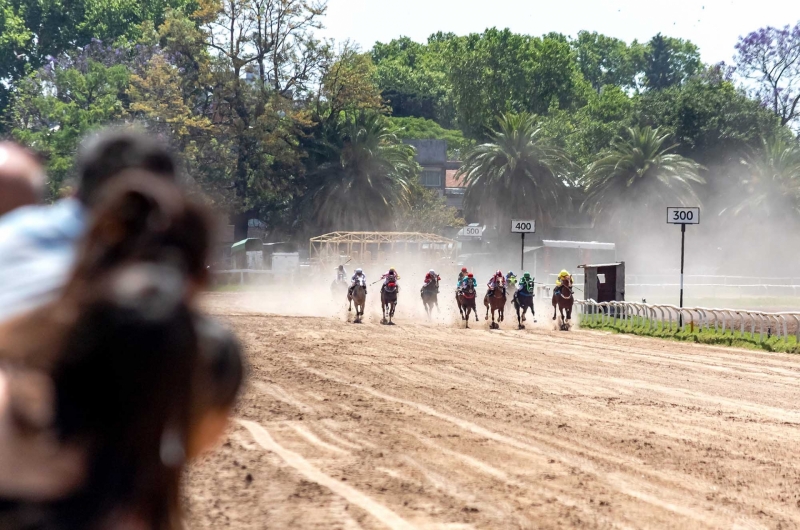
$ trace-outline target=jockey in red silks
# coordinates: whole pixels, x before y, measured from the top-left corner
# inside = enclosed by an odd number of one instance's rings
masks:
[[[420,291],[422,293],[425,287],[432,282],[435,282],[437,295],[439,291],[438,286],[438,282],[442,280],[439,275],[435,272],[436,271],[432,269],[426,274],[423,285]]]
[[[501,271],[502,270],[497,270],[496,272],[487,284],[489,290],[487,294],[489,296],[493,296],[494,292],[498,287],[502,287],[505,295],[506,280]]]
[[[384,283],[382,289],[386,287],[389,283],[393,283],[397,284],[397,282],[400,278],[400,277],[395,268],[393,267],[380,277],[384,280]],[[399,292],[399,284],[397,287]]]

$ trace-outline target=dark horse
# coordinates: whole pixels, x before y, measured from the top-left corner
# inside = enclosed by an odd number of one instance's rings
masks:
[[[518,319],[518,329],[525,329],[525,326],[521,323],[526,320],[525,316],[528,309],[530,310],[535,322],[535,311],[533,301],[534,297],[534,293],[529,293],[527,290],[520,288],[515,294],[513,301]]]
[[[473,285],[469,284],[465,288],[458,290],[456,295],[460,313],[461,313],[462,320],[465,320],[467,329],[469,326],[469,319],[471,314],[474,314],[477,323],[479,321],[476,304],[476,292]]]
[[[574,302],[573,293],[573,281],[571,276],[562,281],[560,292],[553,292],[552,303],[554,310],[553,320],[557,320],[557,314],[560,310],[560,330],[565,331],[569,330],[572,310]],[[566,310],[566,319],[564,314]]]
[[[424,285],[422,289],[421,296],[428,317],[430,320],[434,306],[439,310],[438,301],[438,281],[434,279]]]
[[[381,289],[381,298],[383,314],[382,324],[395,325],[392,321],[397,303],[398,293],[398,287],[396,283],[390,282]],[[387,312],[388,314],[388,321],[387,318]]]
[[[367,289],[363,279],[359,279],[353,288],[352,292],[348,292],[347,297],[349,305],[348,311],[352,311],[352,306],[355,302],[356,310],[356,315],[353,323],[361,323],[364,312]]]
[[[498,285],[494,290],[491,296],[488,292],[484,299],[484,304],[486,308],[486,315],[485,319],[488,320],[490,308],[491,310],[492,318],[491,329],[499,329],[499,322],[503,322],[504,318],[504,309],[506,304],[507,298],[503,288]],[[495,321],[495,312],[499,313],[497,323]]]

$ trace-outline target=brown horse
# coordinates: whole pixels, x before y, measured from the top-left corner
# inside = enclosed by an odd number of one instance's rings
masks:
[[[504,309],[506,304],[507,298],[504,290],[501,286],[497,286],[494,290],[491,297],[489,292],[485,295],[484,302],[486,309],[486,315],[485,320],[489,320],[489,311],[491,308],[492,322],[489,329],[499,329],[499,322],[503,322],[504,318]],[[499,313],[498,314],[497,324],[495,321],[495,312]]]
[[[356,316],[352,323],[362,323],[362,319],[364,312],[367,290],[363,280],[358,280],[353,288],[352,292],[348,292],[347,297],[349,304],[348,312],[352,311],[353,302],[355,303],[356,309]]]
[[[567,331],[570,327],[571,315],[574,302],[573,293],[573,280],[571,275],[568,279],[563,280],[560,293],[553,292],[552,303],[554,310],[553,320],[557,320],[557,313],[560,311],[561,318],[559,328],[563,331]],[[566,310],[566,319],[565,317]]]
[[[421,292],[421,296],[426,313],[428,318],[431,318],[434,305],[439,311],[438,300],[438,281],[432,280],[424,285]]]
[[[471,314],[474,314],[477,323],[479,321],[476,304],[476,294],[474,286],[470,284],[464,288],[457,291],[457,301],[462,320],[465,320],[466,324],[466,328],[469,328],[469,319]]]
[[[394,325],[392,319],[394,315],[398,297],[398,287],[396,283],[390,282],[381,289],[381,299],[383,314],[382,324]],[[388,315],[388,321],[387,318],[387,313]]]

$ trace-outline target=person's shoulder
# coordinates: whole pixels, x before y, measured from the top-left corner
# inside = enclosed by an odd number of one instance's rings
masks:
[[[0,218],[0,243],[10,240],[25,239],[35,239],[41,237],[78,237],[84,230],[86,219],[86,214],[83,206],[75,199],[64,199],[52,205],[35,205],[23,207],[13,211]]]

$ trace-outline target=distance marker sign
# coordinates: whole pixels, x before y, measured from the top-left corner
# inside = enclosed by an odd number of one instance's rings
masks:
[[[535,233],[535,220],[512,220],[511,233]]]
[[[700,224],[700,207],[667,207],[667,224]]]

